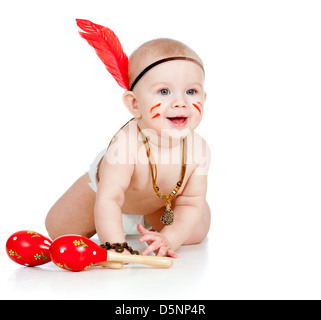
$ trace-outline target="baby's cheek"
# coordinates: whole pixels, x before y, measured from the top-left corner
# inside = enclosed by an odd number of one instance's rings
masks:
[[[200,123],[202,119],[203,113],[203,106],[200,102],[198,103],[194,103],[192,104],[195,109],[193,110],[197,111],[193,113],[193,115],[190,120],[191,120],[190,123],[189,128],[192,130],[196,129]]]
[[[192,103],[192,105],[196,108],[200,115],[202,114],[202,112],[203,106],[201,102],[196,102],[198,103]]]
[[[160,114],[157,109],[161,106],[161,103],[157,103],[157,104],[151,107],[150,110],[150,115],[151,119],[154,119],[159,117],[160,115]]]

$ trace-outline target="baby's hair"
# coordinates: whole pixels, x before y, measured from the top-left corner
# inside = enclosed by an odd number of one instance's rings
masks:
[[[174,56],[183,56],[193,58],[200,62],[201,65],[203,65],[202,61],[195,51],[194,51],[182,42],[176,40],[165,38],[154,39],[143,44],[134,51],[129,58],[129,66],[128,70],[129,84],[131,85],[134,80],[144,67],[157,60]]]

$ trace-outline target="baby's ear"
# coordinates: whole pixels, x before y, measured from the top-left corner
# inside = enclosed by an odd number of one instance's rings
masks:
[[[204,94],[204,104],[206,101],[207,95],[205,91]]]
[[[125,105],[128,109],[131,114],[137,119],[141,118],[141,112],[140,112],[136,98],[133,92],[131,91],[126,91],[123,96],[123,101]]]

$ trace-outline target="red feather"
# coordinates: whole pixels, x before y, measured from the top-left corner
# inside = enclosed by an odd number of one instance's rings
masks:
[[[129,90],[128,77],[128,58],[124,51],[120,42],[118,38],[112,30],[106,27],[96,24],[95,24],[88,20],[76,19],[77,24],[84,32],[79,32],[82,38],[84,38],[95,50],[98,56],[104,64],[108,70],[117,82],[122,88]]]

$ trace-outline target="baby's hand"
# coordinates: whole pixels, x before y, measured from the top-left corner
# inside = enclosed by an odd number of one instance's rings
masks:
[[[165,237],[161,234],[155,231],[149,231],[140,224],[138,224],[137,229],[142,235],[142,236],[139,240],[141,243],[146,241],[149,246],[140,254],[144,255],[148,255],[152,252],[155,251],[157,252],[157,256],[166,256],[174,258],[177,258],[177,254],[170,248],[166,241]]]

